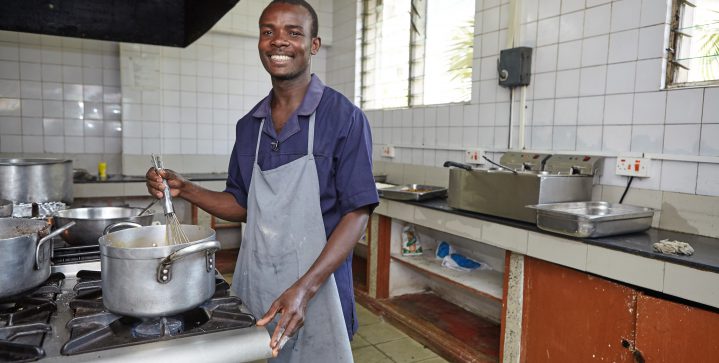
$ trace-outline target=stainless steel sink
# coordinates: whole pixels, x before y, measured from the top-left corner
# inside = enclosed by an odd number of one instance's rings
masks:
[[[540,229],[581,238],[602,237],[643,231],[651,227],[654,210],[650,208],[599,201],[556,203],[526,206],[537,210],[537,225]]]

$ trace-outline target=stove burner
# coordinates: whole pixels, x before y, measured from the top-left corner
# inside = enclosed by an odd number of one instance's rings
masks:
[[[229,285],[222,279],[216,279],[216,292],[214,296],[197,308],[169,317],[160,317],[152,319],[141,319],[116,315],[106,310],[102,302],[100,272],[79,271],[77,275],[79,283],[73,288],[77,296],[69,302],[69,306],[74,312],[74,318],[68,322],[67,327],[71,331],[70,338],[61,349],[62,355],[71,355],[150,342],[197,335],[214,332],[255,326],[255,318],[241,310],[242,302],[239,298],[229,295]]]
[[[132,330],[134,336],[139,337],[160,337],[177,335],[183,329],[183,324],[181,320],[173,318],[160,317],[162,318],[157,318],[146,320],[135,326]]]

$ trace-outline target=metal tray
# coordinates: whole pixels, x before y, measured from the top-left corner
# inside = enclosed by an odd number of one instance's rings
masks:
[[[602,237],[637,232],[643,231],[651,227],[654,209],[642,207],[598,201],[578,202],[542,204],[526,206],[537,210],[537,226],[541,229],[557,233],[584,238]]]
[[[447,188],[435,186],[416,184],[408,184],[406,185],[402,185],[381,189],[379,191],[380,195],[384,198],[398,200],[413,200],[415,201],[424,200],[446,196],[447,192]]]

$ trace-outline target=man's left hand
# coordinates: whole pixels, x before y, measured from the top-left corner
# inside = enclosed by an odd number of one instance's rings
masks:
[[[289,338],[294,336],[300,328],[304,325],[304,321],[307,305],[311,297],[307,288],[301,286],[299,280],[279,296],[272,304],[269,309],[260,320],[256,321],[258,326],[264,326],[269,323],[274,319],[275,315],[280,314],[279,320],[275,328],[270,341],[270,346],[273,351],[273,356],[276,357]]]

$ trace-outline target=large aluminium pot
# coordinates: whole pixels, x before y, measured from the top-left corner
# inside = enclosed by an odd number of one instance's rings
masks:
[[[143,208],[121,207],[91,207],[89,208],[77,208],[67,209],[55,212],[53,219],[57,226],[62,226],[72,221],[76,222],[75,227],[65,231],[61,236],[70,245],[97,245],[99,238],[103,235],[103,231],[110,225],[125,221],[129,222],[133,222],[146,227],[152,223],[153,217],[152,213],[138,216]]]
[[[48,243],[53,237],[61,233],[66,229],[72,227],[74,223],[68,224],[48,234],[51,225],[46,220],[40,220],[9,218],[1,218],[0,223],[0,299],[11,297],[32,289],[43,283],[50,276],[50,260],[52,243]]]
[[[140,318],[168,316],[195,308],[211,297],[215,291],[215,264],[214,253],[220,249],[220,243],[215,240],[215,231],[207,227],[192,225],[180,225],[191,242],[182,244],[166,244],[166,225],[142,226],[127,222],[122,222],[108,227],[108,231],[116,227],[132,225],[138,227],[108,233],[100,238],[102,290],[104,306],[113,313]]]
[[[0,189],[0,198],[6,199],[19,203],[30,203],[63,202],[70,205],[73,201],[72,160],[54,159],[0,159],[0,181],[3,185]]]

